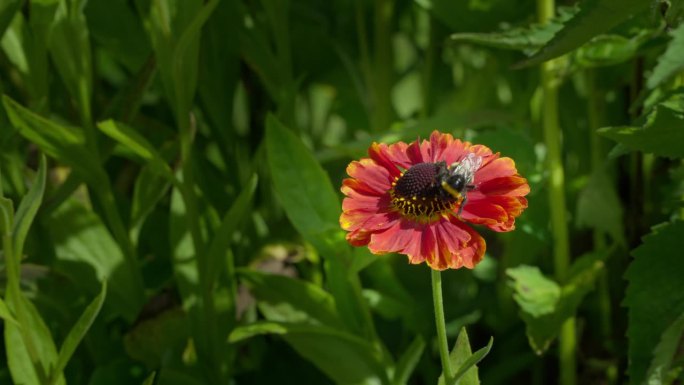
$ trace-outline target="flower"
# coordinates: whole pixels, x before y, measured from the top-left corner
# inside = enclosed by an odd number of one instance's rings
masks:
[[[343,202],[340,225],[347,232],[346,239],[354,246],[367,246],[373,254],[382,254],[394,252],[407,255],[411,264],[427,263],[434,270],[473,268],[482,260],[486,247],[485,241],[468,223],[482,225],[496,232],[506,232],[515,229],[515,220],[528,205],[525,196],[530,192],[527,180],[518,174],[513,159],[492,152],[488,147],[454,139],[452,135],[434,131],[428,140],[417,140],[410,144],[400,142],[393,144],[373,143],[368,150],[369,157],[351,162],[347,168],[348,178],[344,180],[341,190],[346,197]]]

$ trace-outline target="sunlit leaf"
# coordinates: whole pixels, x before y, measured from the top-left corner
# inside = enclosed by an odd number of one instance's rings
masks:
[[[680,272],[684,270],[684,260],[678,251],[684,250],[684,221],[678,221],[653,228],[652,232],[643,238],[643,243],[631,252],[634,258],[625,275],[629,283],[624,302],[628,308],[628,315],[629,363],[628,372],[631,382],[640,383],[644,380],[652,358],[652,354],[665,330],[684,312],[684,284]]]
[[[259,273],[255,271],[241,270],[240,275],[259,302],[261,310],[269,321],[287,322],[294,323],[310,322],[336,328],[343,328],[342,323],[337,313],[333,297],[319,287],[308,282],[278,275]]]
[[[594,38],[576,50],[575,58],[580,65],[584,67],[598,67],[615,65],[626,61],[635,56],[639,47],[639,43],[637,39],[630,39],[617,35],[599,35]]]
[[[515,268],[508,269],[506,272],[508,276],[512,278],[512,286],[514,290],[514,298],[523,311],[529,314],[533,317],[538,317],[554,312],[561,295],[561,287],[555,282],[545,277],[537,267],[522,265]]]
[[[93,293],[98,293],[103,282],[108,280],[108,298],[107,303],[132,322],[144,301],[144,294],[136,289],[134,273],[127,268],[124,256],[119,245],[114,240],[98,216],[81,205],[73,201],[67,201],[58,208],[46,222],[55,248],[59,269],[72,278],[74,282],[87,291]]]
[[[519,282],[514,285],[515,292],[514,297],[521,307],[521,317],[525,323],[529,342],[535,353],[540,354],[547,350],[553,340],[558,334],[563,323],[575,314],[576,310],[586,295],[593,289],[595,281],[599,273],[603,268],[606,255],[602,253],[596,253],[583,256],[577,259],[571,268],[568,280],[561,288],[560,297],[553,308],[549,308],[548,294],[541,290],[540,304],[544,304],[541,308],[530,299],[523,301],[518,300],[527,297],[527,287]],[[546,278],[538,276],[534,272],[532,282],[544,280],[543,287],[550,287],[558,284]],[[529,267],[525,267],[523,271],[532,271]],[[537,312],[531,314],[527,309]],[[518,273],[520,270],[512,270]],[[508,269],[509,274],[512,269]]]

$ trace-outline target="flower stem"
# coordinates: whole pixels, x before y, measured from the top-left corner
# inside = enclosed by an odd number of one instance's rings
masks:
[[[561,284],[565,283],[569,272],[570,256],[566,212],[564,177],[564,172],[561,153],[561,131],[558,114],[558,87],[554,70],[554,60],[541,64],[541,79],[543,92],[542,119],[544,138],[547,149],[547,155],[549,175],[549,184],[548,188],[551,220],[554,244],[554,263],[556,278]],[[563,323],[559,337],[559,351],[560,385],[575,385],[577,381],[576,374],[576,359],[575,355],[576,345],[575,318],[571,317]],[[539,23],[547,23],[553,18],[555,11],[555,0],[537,0]]]
[[[448,344],[446,333],[446,329],[443,304],[442,293],[441,272],[436,270],[431,270],[433,300],[439,349],[445,383],[449,384],[454,375],[450,362]]]

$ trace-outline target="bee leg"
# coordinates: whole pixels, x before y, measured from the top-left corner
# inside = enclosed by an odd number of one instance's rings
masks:
[[[467,195],[463,193],[462,198],[457,212],[457,216],[460,220],[461,218],[461,214],[465,205],[467,201]]]

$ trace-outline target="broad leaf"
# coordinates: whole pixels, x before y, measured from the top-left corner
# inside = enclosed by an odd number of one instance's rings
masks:
[[[580,5],[580,11],[564,25],[562,29],[541,49],[531,57],[518,65],[523,66],[535,65],[562,55],[584,44],[594,37],[606,32],[640,12],[647,10],[652,2],[643,0],[584,0]]]
[[[659,57],[658,62],[652,73],[648,78],[646,83],[648,88],[653,89],[668,79],[675,75],[680,73],[684,68],[684,24],[680,24],[676,29],[671,32],[672,39],[668,45],[667,50]]]
[[[500,32],[490,33],[455,33],[450,36],[451,42],[466,42],[495,48],[517,50],[530,54],[536,51],[549,41],[558,31],[562,29],[563,25],[575,15],[578,10],[573,8],[560,8],[558,16],[548,23],[542,25],[536,24],[523,28],[514,28]]]
[[[681,273],[684,269],[684,260],[676,250],[684,250],[684,220],[659,226],[654,228],[651,234],[644,237],[642,245],[630,252],[634,258],[626,273],[628,285],[624,302],[628,308],[628,329],[629,349],[628,353],[629,363],[628,372],[631,383],[639,384],[645,379],[652,354],[665,330],[684,312],[684,282],[681,278]]]
[[[474,353],[472,352],[468,336],[464,326],[460,331],[454,347],[450,354],[449,358],[451,366],[454,371],[454,376],[449,382],[445,381],[443,373],[439,378],[438,385],[480,385],[477,365],[489,352],[493,344],[493,338],[490,339],[487,345]]]
[[[607,127],[599,129],[599,133],[604,136],[616,141],[632,151],[639,151],[672,158],[679,157],[684,157],[684,146],[680,146],[684,141],[684,115],[680,112],[671,109],[663,105],[658,105],[649,115],[647,123],[642,127],[625,126],[621,127]]]
[[[639,47],[639,40],[636,38],[630,39],[617,35],[601,35],[594,38],[582,46],[576,51],[575,58],[578,63],[583,67],[598,67],[614,65],[625,62],[635,56]]]
[[[576,222],[579,227],[590,227],[609,234],[613,240],[621,244],[625,244],[623,225],[623,212],[622,205],[618,196],[611,178],[604,167],[600,167],[593,172],[588,183],[578,196]]]
[[[684,368],[682,364],[684,344],[684,314],[681,314],[663,333],[659,343],[655,349],[654,356],[646,377],[646,382],[650,385],[672,385]]]
[[[357,336],[322,325],[298,324],[271,322],[260,322],[234,329],[230,336],[230,341],[234,342],[260,334],[277,334],[282,336],[301,356],[310,361],[335,382],[340,384],[381,383],[385,384],[389,383],[384,370],[380,363],[378,353],[371,343]]]
[[[534,317],[538,317],[552,313],[555,309],[561,296],[561,290],[559,285],[555,282],[545,277],[541,272],[538,267],[522,265],[515,268],[508,269],[506,272],[508,276],[512,278],[511,285],[514,291],[513,295],[515,300],[524,312]]]
[[[266,137],[266,151],[276,193],[288,217],[296,229],[324,255],[330,290],[335,298],[338,310],[350,328],[364,333],[369,337],[373,335],[369,314],[363,303],[358,277],[348,273],[349,246],[345,242],[343,233],[339,226],[340,203],[328,176],[315,159],[311,153],[298,138],[273,116],[269,115],[266,121],[267,132]]]
[[[260,273],[248,270],[240,270],[240,275],[259,302],[260,308],[269,321],[296,323],[315,323],[343,330],[343,325],[337,313],[333,297],[318,286],[308,282],[278,275]]]
[[[46,222],[54,245],[57,258],[57,269],[70,276],[75,283],[90,293],[98,293],[104,280],[109,282],[108,304],[130,321],[134,319],[144,300],[144,293],[136,291],[134,272],[128,270],[123,253],[104,225],[96,215],[75,201],[71,200],[62,204]]]
[[[519,269],[523,267],[525,271],[530,269],[522,266],[515,269],[508,269],[506,273],[514,272],[515,286],[514,297],[521,307],[521,317],[525,323],[529,342],[535,353],[541,354],[547,349],[558,334],[563,323],[575,314],[576,310],[588,292],[592,290],[597,277],[604,265],[605,254],[601,253],[584,255],[577,259],[573,264],[567,283],[561,287],[560,297],[553,308],[549,309],[548,305],[552,302],[544,298],[547,294],[545,290],[540,290],[541,297],[538,301],[544,306],[539,306],[533,302],[534,298],[529,298],[526,292],[530,288],[524,284],[525,280],[529,282],[543,282],[543,287],[550,287],[557,284],[534,273],[529,279],[526,275],[521,275]]]

